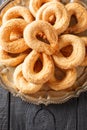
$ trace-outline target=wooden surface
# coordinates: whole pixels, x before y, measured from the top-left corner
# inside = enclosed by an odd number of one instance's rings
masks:
[[[0,87],[0,130],[87,130],[87,92],[81,94],[79,98],[72,99],[66,103],[59,105],[50,105],[46,106],[42,105],[36,106],[38,105],[29,104],[21,100],[20,98],[14,97],[9,93],[7,91]]]
[[[0,130],[87,130],[87,93],[86,91],[83,95],[82,93],[79,98],[76,98],[71,100],[66,103],[59,105],[50,105],[46,106],[42,105],[37,106],[32,104],[29,104],[16,97],[14,97],[8,92],[2,88],[0,86]],[[0,4],[2,1],[3,0],[0,0]]]

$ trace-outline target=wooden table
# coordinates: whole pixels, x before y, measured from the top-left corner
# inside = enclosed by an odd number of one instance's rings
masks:
[[[29,104],[21,100],[20,98],[14,97],[8,92],[2,88],[0,86],[0,130],[87,130],[87,92],[81,94],[79,98],[72,99],[66,103],[59,105],[50,105],[46,106],[42,105],[36,106],[38,105]]]

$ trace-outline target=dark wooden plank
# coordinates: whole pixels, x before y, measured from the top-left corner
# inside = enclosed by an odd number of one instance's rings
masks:
[[[10,107],[11,105],[10,112],[10,130],[32,130],[32,127],[33,119],[35,115],[35,113],[41,109],[41,106],[37,106],[35,105],[29,104],[23,101],[19,98],[18,98],[11,96],[11,102]]]
[[[87,92],[83,93],[82,93],[79,98],[78,107],[78,130],[87,130]]]
[[[0,130],[8,130],[9,124],[8,119],[9,121],[9,93],[2,88],[0,86]]]
[[[56,130],[77,130],[77,120],[76,122],[77,118],[77,99],[73,99],[63,104],[57,105],[49,105],[46,109],[52,113],[55,119],[55,126]]]
[[[61,105],[52,105],[46,106],[42,105],[36,106],[38,105],[29,104],[25,102],[18,98],[11,96],[11,104],[10,122],[10,130],[77,130],[76,122],[77,116],[77,99],[73,99],[66,103]]]

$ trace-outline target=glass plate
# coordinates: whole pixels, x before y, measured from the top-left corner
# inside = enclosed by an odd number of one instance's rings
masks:
[[[3,66],[4,65],[0,65],[0,80],[1,86],[8,90],[12,93],[13,93],[13,95],[21,97],[22,99],[30,103],[39,104],[43,103],[43,104],[47,105],[52,103],[54,104],[63,103],[74,97],[78,97],[80,93],[86,91],[87,89],[87,67],[77,67],[78,77],[74,85],[69,89],[68,89],[61,91],[53,91],[53,90],[49,88],[47,84],[44,84],[43,88],[39,91],[36,93],[31,95],[27,95],[26,93],[26,95],[17,90],[14,84],[13,83],[13,73],[15,68]],[[2,17],[5,12],[11,7],[16,5],[20,5],[28,7],[29,1],[30,0],[18,0],[10,1],[12,0],[8,0],[4,1],[2,5],[0,7],[0,12],[1,10],[0,17],[0,21]],[[83,1],[77,0],[86,7],[87,1],[85,0],[81,0]],[[87,36],[87,31],[84,32],[78,35],[80,35]],[[63,0],[64,4],[66,2],[72,2],[72,0],[71,1],[67,0]]]

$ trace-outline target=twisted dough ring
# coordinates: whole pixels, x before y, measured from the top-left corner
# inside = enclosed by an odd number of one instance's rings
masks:
[[[70,56],[68,57],[64,57],[60,51],[56,54],[54,55],[53,56],[54,61],[57,66],[63,69],[67,69],[78,66],[79,65],[83,62],[85,55],[85,46],[83,42],[83,40],[82,40],[78,37],[74,35],[66,34],[67,35],[62,35],[59,40],[59,50],[60,50],[65,47],[69,45],[72,45],[73,46],[73,50]]]
[[[19,6],[15,6],[11,8],[4,14],[4,15],[2,20],[3,24],[7,21],[11,19],[18,18],[22,17],[27,23],[31,23],[34,19],[32,15],[29,10],[25,7]]]
[[[27,49],[29,48],[26,44],[23,37],[22,35],[22,38],[15,40],[11,41],[10,39],[11,33],[16,33],[16,31],[18,35],[18,33],[23,35],[23,33],[24,29],[26,26],[27,25],[25,21],[21,19],[13,19],[6,22],[6,23],[1,26],[0,31],[0,44],[2,47],[2,49],[8,52],[13,53],[19,53],[23,52]]]
[[[24,38],[26,42],[27,45],[31,48],[37,51],[37,52],[41,52],[45,53],[49,55],[52,55],[58,48],[58,37],[56,31],[49,23],[44,21],[45,22],[38,20],[40,21],[35,21],[30,24],[25,28],[24,33]],[[49,42],[49,44],[48,44],[45,42],[38,39],[37,36],[39,33],[44,33],[46,37]]]
[[[86,8],[81,5],[82,4],[76,3],[70,3],[65,6],[68,12],[70,18],[71,20],[71,16],[75,15],[75,16],[77,20],[77,24],[74,25],[70,27],[65,31],[68,33],[79,33],[86,30],[87,28],[87,12]]]
[[[2,19],[7,10],[16,5],[20,3],[20,0],[15,0],[11,2],[11,0],[0,12],[0,19],[1,17],[0,21],[1,19],[0,23],[2,24]]]
[[[54,71],[54,67],[53,62],[50,56],[46,55],[47,54],[42,53],[43,66],[41,70],[39,71],[41,72],[35,73],[34,68],[35,62],[37,61],[41,54],[33,50],[25,59],[23,63],[22,68],[23,75],[27,81],[31,81],[32,83],[36,83],[41,84],[42,82],[42,84],[49,80],[49,79],[51,76],[51,75]]]
[[[22,64],[20,64],[20,65],[16,67],[13,77],[14,81],[14,83],[19,90],[20,91],[25,94],[31,94],[35,93],[41,89],[42,85],[43,84],[37,84],[31,83],[31,82],[26,80],[23,75],[22,72]]]
[[[59,2],[49,2],[45,4],[38,10],[38,11],[36,15],[36,20],[41,20],[46,21],[52,24],[56,30],[58,35],[62,33],[68,28],[69,24],[69,19],[67,11],[63,4]],[[51,20],[52,15],[53,17]]]
[[[36,14],[40,7],[44,4],[48,2],[54,1],[58,1],[56,0],[30,0],[29,7],[30,10],[34,17],[36,17]]]
[[[81,66],[87,66],[87,37],[83,37],[81,38],[84,42],[86,47],[86,55],[84,60],[81,64]]]
[[[15,55],[5,52],[7,51],[1,50],[0,51],[0,63],[4,65],[13,67],[19,65],[22,61],[23,63],[23,61],[28,54],[26,51],[20,54],[13,54]]]
[[[56,78],[53,74],[52,76],[48,82],[48,84],[50,87],[52,89],[56,91],[63,90],[71,87],[75,82],[77,77],[77,73],[75,68],[73,68],[65,71],[66,73],[65,77],[61,80],[56,79]]]

